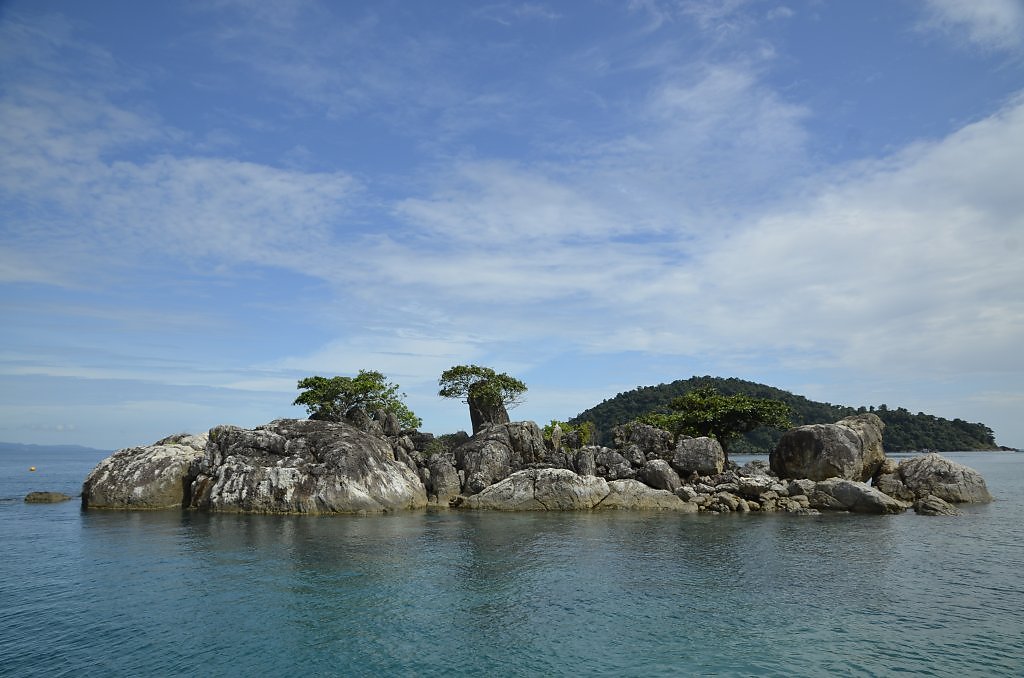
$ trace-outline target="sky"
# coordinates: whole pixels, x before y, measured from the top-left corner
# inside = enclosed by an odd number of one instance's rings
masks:
[[[832,404],[898,407],[990,425],[1000,445],[1024,444],[1024,0],[610,0],[542,2],[213,0],[179,2],[0,0],[0,441],[120,448],[226,423],[249,427],[305,412],[292,404],[300,377],[380,370],[406,394],[406,403],[434,434],[470,428],[466,405],[437,397],[439,373],[458,363],[484,365],[520,378],[530,387],[513,419],[564,420],[625,390],[701,375],[747,378]]]

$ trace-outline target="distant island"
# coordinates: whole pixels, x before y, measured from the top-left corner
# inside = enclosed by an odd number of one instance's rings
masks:
[[[921,412],[914,414],[901,407],[890,409],[887,405],[852,407],[819,402],[767,385],[735,378],[696,376],[654,386],[640,387],[620,394],[578,414],[568,421],[572,424],[593,423],[594,441],[599,444],[607,443],[614,427],[629,422],[646,413],[666,408],[673,399],[702,386],[711,386],[724,395],[740,394],[783,402],[791,408],[790,418],[794,426],[831,422],[856,414],[875,413],[885,424],[885,449],[889,452],[930,450],[934,451],[993,450],[1004,449],[997,445],[991,428],[981,423],[971,423],[958,419],[950,420]],[[732,453],[764,454],[776,448],[783,431],[760,427],[746,434],[731,446]]]

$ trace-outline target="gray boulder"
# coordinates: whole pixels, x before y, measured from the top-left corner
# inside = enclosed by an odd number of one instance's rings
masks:
[[[466,479],[462,490],[466,494],[474,494],[520,470],[534,464],[546,463],[548,458],[542,432],[534,422],[513,422],[487,425],[455,450],[456,466],[464,472]]]
[[[899,464],[898,473],[904,485],[917,499],[932,495],[950,503],[983,503],[993,501],[985,482],[981,475],[975,470],[947,459],[935,453],[931,453],[905,460]]]
[[[631,479],[635,477],[636,473],[631,463],[624,457],[616,451],[609,448],[601,447],[595,450],[594,456],[596,468],[596,475],[604,478],[608,480]]]
[[[429,499],[439,503],[446,504],[454,497],[460,494],[461,484],[457,469],[444,455],[434,455],[427,462],[427,468],[429,479],[426,488]]]
[[[197,467],[191,487],[190,505],[195,508],[217,511],[267,513],[305,513],[310,514],[384,512],[423,507],[427,502],[425,489],[416,473],[404,463],[396,461],[392,448],[384,438],[367,433],[349,424],[323,421],[282,419],[251,430],[222,425],[211,430],[206,451]]]
[[[202,458],[208,441],[207,434],[196,435],[178,434],[159,441],[152,445],[121,449],[101,461],[89,474],[82,485],[82,508],[129,509],[157,509],[180,508],[186,498],[191,480],[191,467]]]
[[[520,471],[468,498],[464,505],[469,508],[510,511],[588,510],[600,503],[609,493],[608,485],[604,479],[593,476],[581,476],[567,469],[530,469]]]
[[[953,506],[940,498],[933,495],[926,495],[928,496],[916,500],[913,504],[913,508],[915,512],[921,515],[936,516],[957,516],[961,513]]]
[[[661,459],[655,459],[647,462],[643,468],[638,472],[638,479],[652,488],[674,492],[680,487],[681,483],[679,476],[669,463]]]
[[[891,514],[901,513],[907,509],[909,505],[892,497],[865,483],[838,478],[833,478],[816,482],[813,490],[808,496],[810,507],[823,510],[844,510],[858,513]]]
[[[597,476],[597,471],[595,456],[595,452],[601,448],[594,446],[584,446],[575,452],[573,459],[573,469],[580,475],[584,475]]]
[[[677,443],[670,461],[671,466],[680,474],[685,476],[695,472],[702,476],[710,476],[720,474],[725,466],[725,456],[722,448],[717,440],[707,437],[700,437],[696,438],[682,438]]]
[[[862,482],[873,477],[885,458],[881,445],[884,423],[875,414],[861,414],[841,420],[833,424],[816,424],[797,427],[785,432],[770,456],[771,470],[781,478],[807,478],[813,480],[822,480],[835,477]]]
[[[700,509],[694,504],[683,500],[674,494],[665,490],[654,489],[636,480],[626,479],[608,482],[608,495],[594,508],[603,509],[630,510],[665,510],[686,513],[695,513]]]

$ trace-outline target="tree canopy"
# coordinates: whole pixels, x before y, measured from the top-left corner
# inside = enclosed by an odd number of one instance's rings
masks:
[[[716,438],[728,456],[728,447],[734,439],[756,428],[765,427],[784,429],[791,427],[789,407],[783,402],[767,399],[756,398],[743,394],[723,395],[712,386],[702,386],[672,400],[669,405],[671,413],[652,412],[640,418],[643,422],[668,430],[675,435],[708,436]]]
[[[415,429],[422,425],[422,421],[401,401],[406,395],[398,393],[399,386],[388,381],[382,373],[376,371],[360,370],[356,377],[337,376],[333,377],[312,376],[300,380],[297,387],[303,391],[292,404],[305,406],[311,419],[341,421],[354,409],[362,409],[371,413],[377,409],[395,414],[403,428]]]
[[[439,380],[439,395],[448,398],[459,398],[468,404],[474,433],[480,431],[485,425],[505,423],[509,421],[507,409],[522,403],[522,396],[527,390],[526,385],[521,381],[504,373],[496,373],[493,369],[475,365],[458,365],[450,368],[442,373]]]
[[[474,365],[457,365],[444,371],[439,380],[439,395],[448,398],[457,398],[469,403],[470,399],[493,406],[499,405],[508,408],[521,404],[523,395],[527,390],[527,386],[521,381],[504,373],[496,373],[493,369]]]

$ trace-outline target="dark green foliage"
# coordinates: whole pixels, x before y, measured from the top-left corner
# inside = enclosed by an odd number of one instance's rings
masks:
[[[722,395],[741,394],[783,402],[790,407],[790,420],[794,426],[816,423],[833,423],[847,416],[872,411],[886,423],[883,442],[887,452],[928,449],[939,451],[996,449],[993,432],[984,424],[945,419],[921,413],[914,415],[902,408],[891,410],[886,406],[854,408],[813,401],[798,395],[762,384],[739,379],[704,376],[639,388],[618,395],[570,419],[570,424],[589,420],[595,424],[595,443],[608,444],[611,428],[653,411],[667,412],[672,400],[701,386],[712,386]],[[729,449],[733,454],[770,452],[775,447],[781,434],[778,430],[763,427],[754,429],[735,441]]]
[[[305,406],[311,419],[340,421],[351,411],[358,408],[371,413],[377,409],[394,413],[403,427],[407,429],[417,429],[423,422],[401,401],[406,395],[398,393],[399,385],[388,382],[381,372],[360,370],[356,377],[337,376],[328,378],[319,376],[308,377],[299,381],[297,387],[303,391],[292,404]]]
[[[439,395],[448,398],[457,398],[468,402],[471,399],[477,402],[493,406],[513,407],[521,403],[523,393],[528,389],[523,382],[504,373],[496,373],[493,369],[474,365],[458,365],[450,368],[442,373],[439,382]]]
[[[743,393],[723,395],[710,385],[702,385],[670,401],[667,412],[652,412],[640,417],[640,421],[670,431],[673,435],[708,436],[716,438],[722,446],[727,456],[732,443],[740,436],[757,428],[784,430],[790,428],[789,407],[781,401],[763,398],[755,398]]]

